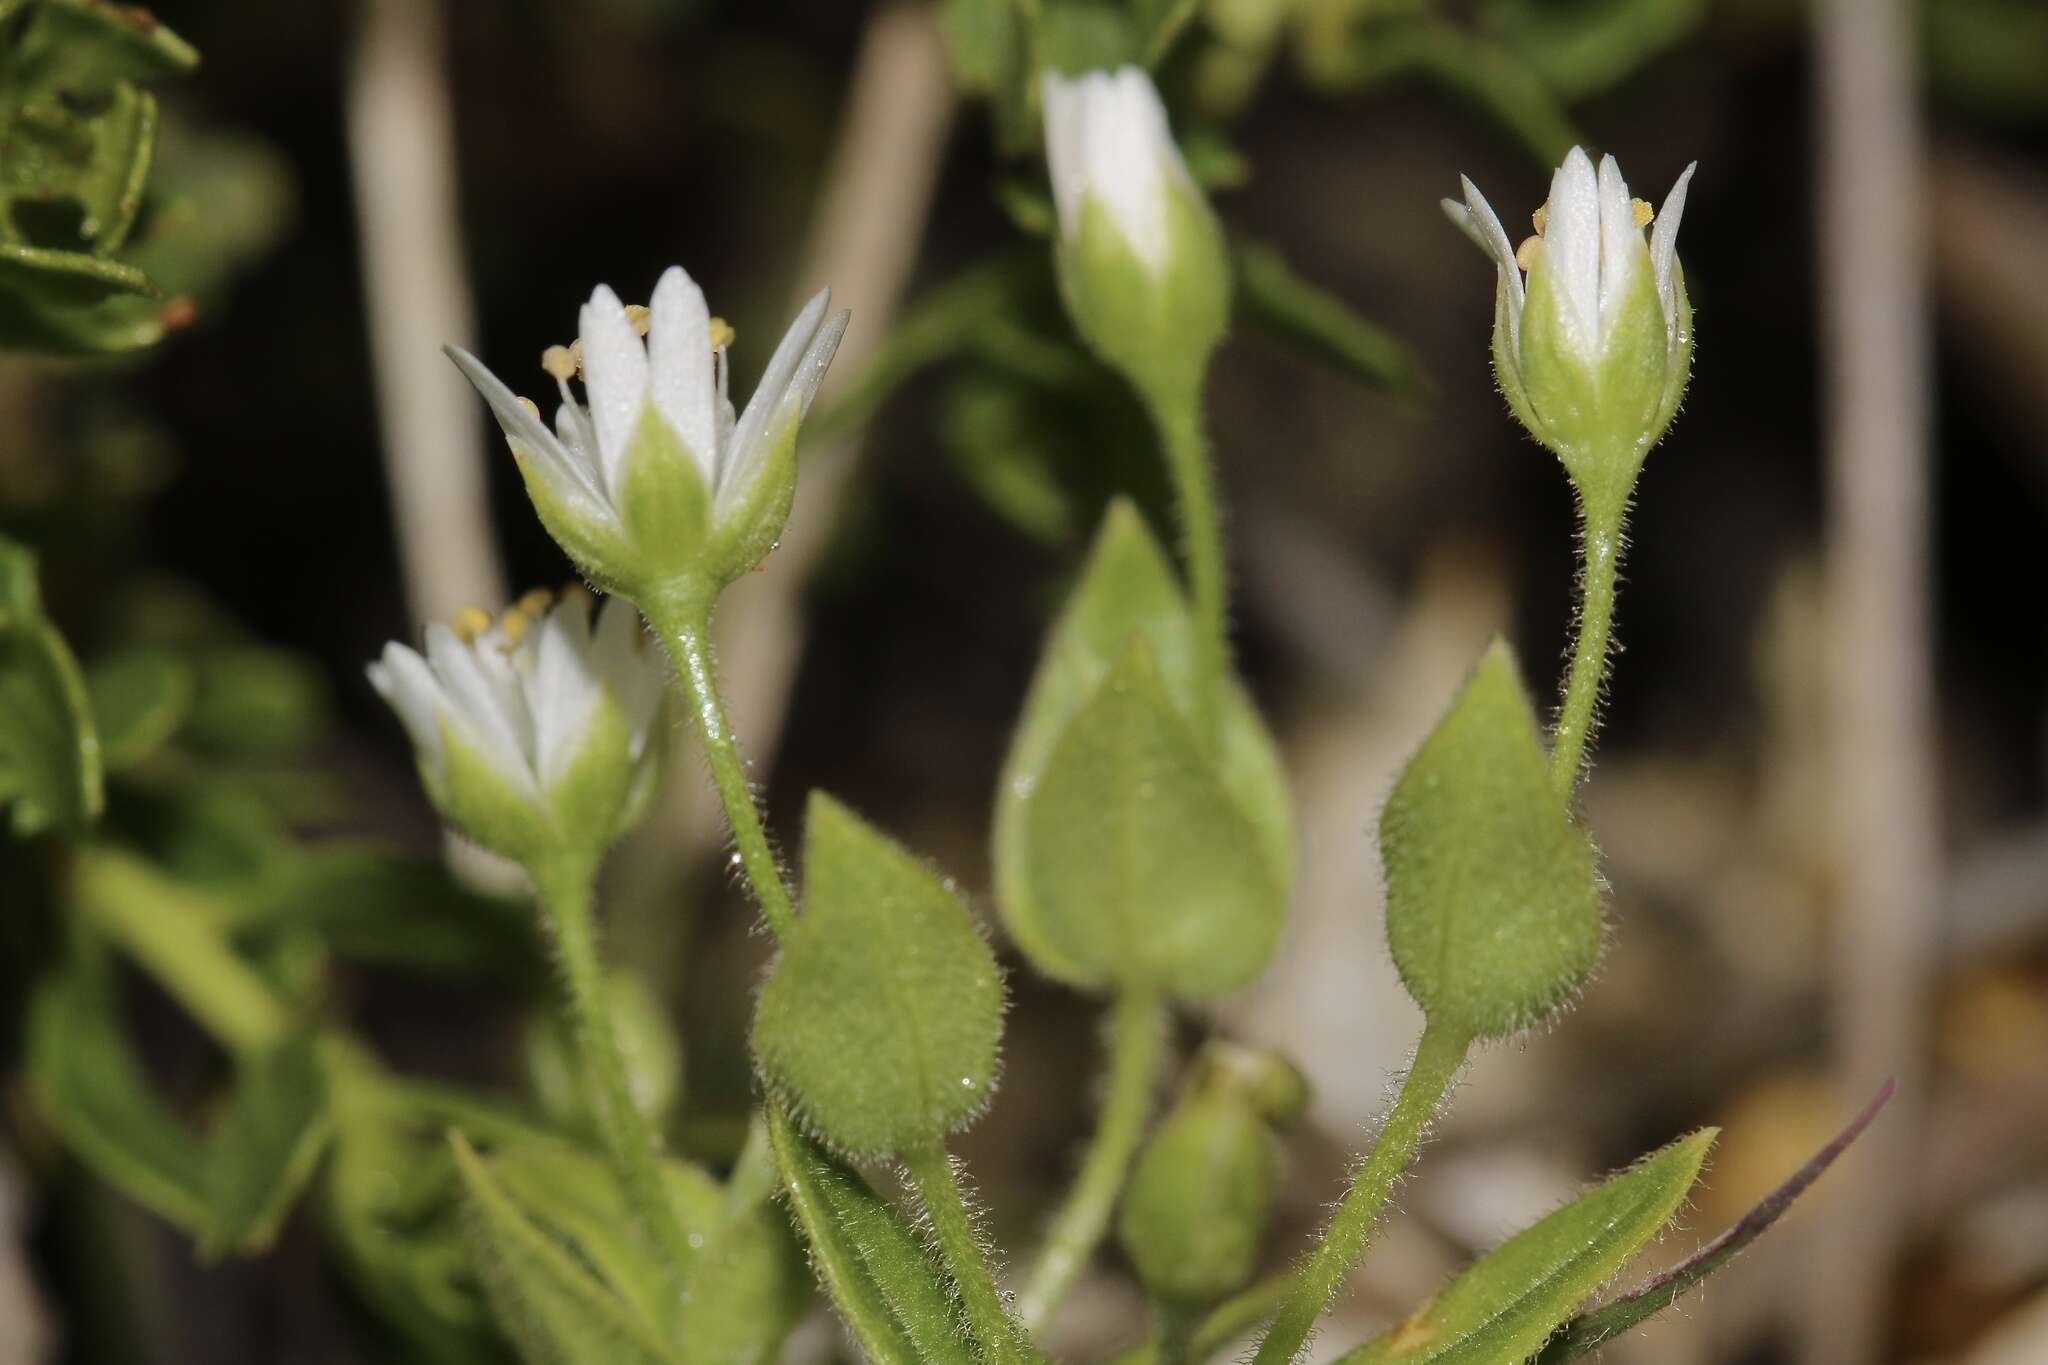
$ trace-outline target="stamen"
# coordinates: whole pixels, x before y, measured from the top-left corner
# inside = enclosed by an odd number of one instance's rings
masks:
[[[1522,241],[1515,254],[1516,265],[1526,274],[1531,270],[1535,259],[1535,255],[1542,238],[1538,236],[1531,236]]]
[[[520,645],[533,622],[532,618],[516,606],[507,610],[499,620],[498,627],[502,637],[498,647],[502,653],[511,653]]]
[[[722,352],[731,346],[736,339],[736,331],[724,318],[715,316],[710,319],[709,334],[711,348],[716,352]]]
[[[1545,232],[1547,227],[1548,205],[1547,200],[1543,205],[1539,206],[1532,215],[1532,220],[1535,232],[1540,238]]]
[[[627,319],[642,338],[646,337],[650,329],[651,319],[650,309],[642,304],[625,305],[624,311]]]
[[[465,644],[472,644],[492,627],[491,614],[479,606],[471,605],[459,610],[450,617],[447,623],[451,631]]]
[[[1640,229],[1650,227],[1654,219],[1654,210],[1651,204],[1645,200],[1639,198],[1631,199],[1632,214],[1635,226]]]
[[[545,349],[540,360],[541,368],[551,377],[560,382],[566,382],[580,373],[580,341],[576,347],[552,345]]]
[[[546,612],[553,603],[555,595],[548,589],[543,587],[536,587],[523,594],[514,605],[515,609],[529,616],[538,617]]]

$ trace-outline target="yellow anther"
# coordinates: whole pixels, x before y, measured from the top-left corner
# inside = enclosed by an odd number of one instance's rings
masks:
[[[502,637],[499,646],[501,652],[509,653],[519,646],[532,624],[532,619],[519,608],[515,607],[506,611],[497,623]]]
[[[489,613],[479,606],[471,605],[458,610],[448,621],[449,629],[465,644],[472,643],[491,628],[492,619]]]
[[[543,370],[551,377],[561,382],[566,382],[576,376],[580,368],[578,356],[570,347],[551,345],[542,352],[540,364]]]
[[[636,304],[624,306],[626,318],[640,336],[645,337],[649,332],[651,315],[649,308]]]
[[[1640,229],[1649,227],[1654,220],[1654,209],[1650,203],[1637,197],[1630,202],[1635,226]]]
[[[1526,274],[1532,269],[1537,249],[1542,239],[1538,236],[1531,236],[1523,241],[1517,250],[1515,256],[1517,266]]]
[[[1532,219],[1535,232],[1539,237],[1546,232],[1548,212],[1548,206],[1547,201],[1533,212]]]
[[[514,609],[528,616],[536,618],[546,613],[554,600],[554,595],[549,589],[538,587],[528,591],[517,600]]]
[[[529,414],[537,419],[541,416],[538,407],[533,400],[520,396],[517,400],[520,404]]]
[[[715,351],[722,351],[730,347],[736,339],[736,331],[723,317],[711,317],[709,325],[709,336],[711,348]]]

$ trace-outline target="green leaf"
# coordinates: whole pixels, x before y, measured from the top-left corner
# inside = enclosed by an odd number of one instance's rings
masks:
[[[941,0],[940,25],[957,87],[970,96],[993,97],[1007,90],[1017,78],[1017,70],[1024,58],[1023,34],[1015,0]]]
[[[328,724],[329,697],[318,668],[305,658],[283,650],[253,645],[214,647],[194,653],[199,684],[185,735],[193,744],[227,753],[271,754],[299,749],[319,737]]]
[[[157,79],[189,73],[198,63],[198,53],[143,7],[100,0],[29,0],[29,4],[7,7],[32,11],[27,27],[19,33],[7,59],[16,80],[31,90],[99,91],[120,81]]]
[[[1580,1304],[1616,1274],[1631,1257],[1664,1228],[1690,1191],[1717,1131],[1708,1128],[1672,1144],[1612,1178],[1489,1252],[1397,1327],[1339,1359],[1339,1365],[1495,1365],[1527,1360]]]
[[[774,1202],[781,1186],[766,1122],[757,1117],[749,1126],[746,1143],[727,1184],[721,1220],[709,1237],[690,1279],[679,1332],[687,1358],[699,1365],[755,1365],[779,1358],[784,1341],[816,1301],[796,1231]]]
[[[167,331],[167,310],[150,279],[134,267],[82,253],[0,242],[0,347],[35,349],[70,355],[89,355],[137,349],[157,342]]]
[[[119,771],[134,766],[150,756],[176,733],[189,711],[196,685],[194,671],[180,660],[157,649],[135,648],[94,663],[86,671],[85,680],[101,742],[103,767],[108,771]]]
[[[587,1267],[533,1221],[505,1193],[485,1163],[459,1132],[448,1136],[465,1194],[465,1219],[475,1266],[499,1324],[528,1365],[679,1365],[680,1359],[618,1292],[599,1281]]]
[[[662,999],[642,977],[628,970],[608,971],[605,994],[633,1102],[657,1131],[666,1131],[682,1103],[685,1062],[683,1047]],[[585,1074],[575,1039],[559,1008],[551,1007],[534,1015],[526,1030],[525,1055],[528,1080],[540,1110],[561,1127],[596,1142],[601,1135],[592,1085]]]
[[[1034,807],[1052,759],[1081,710],[1095,697],[1134,638],[1141,640],[1173,711],[1191,727],[1194,710],[1194,625],[1174,572],[1134,506],[1120,500],[1110,507],[1079,583],[1050,634],[1005,763],[997,797],[993,847],[998,905],[1007,927],[1037,969],[1069,984],[1093,987],[1113,979],[1117,963],[1096,955],[1076,957],[1072,944],[1104,941],[1107,908],[1092,904],[1053,904],[1044,898],[1041,876],[1060,878],[1067,850],[1040,844]],[[1220,752],[1200,751],[1212,775],[1189,799],[1212,805],[1201,792],[1219,790],[1254,835],[1251,859],[1283,902],[1292,882],[1293,828],[1285,774],[1264,723],[1234,680],[1222,694]],[[1085,811],[1069,812],[1075,826],[1085,821]]]
[[[1474,1038],[1504,1037],[1539,1022],[1564,1004],[1590,973],[1602,945],[1601,901],[1593,847],[1553,793],[1537,723],[1507,646],[1496,639],[1445,715],[1403,771],[1380,818],[1380,844],[1386,884],[1388,944],[1404,984],[1434,1025]]]
[[[974,1357],[956,1331],[952,1300],[917,1238],[892,1205],[875,1193],[859,1175],[801,1133],[781,1106],[771,1103],[765,1113],[787,1204],[810,1249],[812,1270],[873,1365],[971,1365]]]
[[[752,1041],[765,1078],[776,1096],[815,1133],[843,1151],[885,1155],[933,1141],[971,1121],[986,1106],[994,1083],[1004,1003],[1001,977],[993,956],[956,891],[910,854],[826,795],[813,794],[808,815],[803,912],[787,937],[758,1000]]]
[[[1343,300],[1297,275],[1277,250],[1264,243],[1241,241],[1235,244],[1239,302],[1244,318],[1301,351],[1305,356],[1369,387],[1406,395],[1425,387],[1415,359],[1405,342],[1353,311]]]
[[[307,1032],[243,1064],[225,1121],[206,1146],[208,1222],[198,1241],[201,1257],[213,1260],[227,1253],[256,1254],[269,1248],[293,1200],[310,1178],[331,1135],[326,1074],[315,1036]]]
[[[1198,8],[1198,0],[1134,0],[1139,48],[1148,67],[1156,67],[1166,56],[1187,28]]]
[[[1137,19],[1122,4],[1104,0],[1039,0],[1034,35],[1034,57],[1036,69],[1072,77],[1094,70],[1107,70],[1143,61],[1145,54]]]
[[[1172,705],[1144,639],[1133,638],[1120,661],[1067,727],[1026,804],[1024,827],[1034,855],[1028,870],[1032,899],[1045,912],[1035,924],[1038,954],[1088,974],[1081,984],[1162,990],[1181,999],[1209,999],[1249,983],[1265,967],[1277,940],[1287,905],[1253,827],[1227,792],[1186,718]]]
[[[1862,1133],[1890,1099],[1896,1086],[1890,1080],[1848,1126],[1725,1232],[1681,1263],[1639,1288],[1571,1318],[1543,1350],[1536,1365],[1561,1365],[1597,1351],[1601,1345],[1662,1311],[1761,1237]]]
[[[0,550],[6,556],[9,587],[0,604],[0,800],[12,798],[12,827],[17,834],[31,834],[53,825],[75,835],[98,817],[104,801],[100,743],[83,677],[65,641],[41,614],[32,553],[0,537]]]
[[[96,958],[79,958],[39,981],[28,1009],[24,1052],[29,1083],[42,1111],[67,1145],[99,1179],[178,1226],[199,1235],[210,1225],[211,1174],[204,1148],[155,1095],[118,1024],[119,1014],[109,962]]]
[[[1706,0],[1579,0],[1565,5],[1552,0],[1491,0],[1484,17],[1508,47],[1516,51],[1566,100],[1575,102],[1619,84],[1661,53],[1679,44],[1697,29],[1706,12]]]

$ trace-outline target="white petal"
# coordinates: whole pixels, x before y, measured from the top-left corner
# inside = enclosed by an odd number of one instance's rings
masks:
[[[1097,195],[1141,262],[1153,271],[1165,268],[1169,254],[1167,196],[1176,183],[1186,184],[1188,177],[1169,128],[1164,107],[1150,79],[1136,67],[1126,67],[1111,76],[1102,76],[1082,134],[1088,188]]]
[[[1063,238],[1071,239],[1078,231],[1081,200],[1086,189],[1081,141],[1087,77],[1072,81],[1049,69],[1044,75],[1042,89],[1045,129],[1045,146],[1049,177]]]
[[[459,736],[512,785],[529,796],[535,793],[535,783],[531,761],[533,727],[522,691],[510,665],[491,647],[480,650],[459,640],[447,626],[436,623],[426,629],[427,655],[448,703],[442,715]]]
[[[535,767],[542,789],[551,789],[576,760],[603,695],[592,665],[588,605],[575,596],[556,605],[529,633],[534,667],[526,689],[535,732]]]
[[[1647,257],[1641,228],[1636,227],[1631,197],[1614,156],[1608,155],[1601,160],[1598,175],[1598,187],[1601,241],[1599,302],[1601,344],[1612,329],[1621,307]]]
[[[648,349],[654,404],[697,460],[708,487],[716,481],[719,459],[713,357],[710,341],[710,314],[701,290],[679,266],[666,270],[652,295]]]
[[[403,724],[423,766],[439,780],[442,769],[442,739],[438,715],[446,703],[443,693],[426,661],[415,651],[395,641],[387,644],[379,661],[369,664],[366,671],[373,687],[394,710]]]
[[[650,645],[637,609],[623,599],[611,598],[603,604],[594,635],[591,657],[598,676],[610,690],[628,726],[635,760],[644,754],[669,674],[666,656]]]
[[[718,492],[722,501],[728,489],[742,490],[762,458],[763,434],[778,421],[819,329],[831,299],[828,288],[813,296],[782,338],[736,426],[724,468],[720,470]]]
[[[1447,199],[1442,202],[1448,216],[1495,261],[1499,278],[1499,287],[1508,291],[1511,303],[1508,312],[1511,341],[1518,341],[1518,327],[1525,295],[1525,286],[1513,245],[1489,203],[1469,178],[1460,176],[1464,200],[1462,204]]]
[[[1652,228],[1650,247],[1653,269],[1667,326],[1676,325],[1676,305],[1673,281],[1676,239],[1685,205],[1689,183],[1698,165],[1695,161],[1686,167],[1667,196]]]
[[[1567,325],[1584,355],[1591,356],[1598,337],[1600,244],[1598,189],[1594,167],[1583,151],[1575,146],[1553,176],[1541,254],[1553,276],[1553,288],[1557,291]]]
[[[591,469],[503,384],[475,357],[458,347],[449,346],[443,350],[484,398],[514,451],[521,456],[563,501],[587,515],[604,511],[609,507]]]
[[[560,381],[561,401],[557,408],[555,426],[557,437],[585,472],[587,484],[594,490],[598,489],[601,478],[601,465],[597,451],[595,432],[588,413],[569,393],[566,381]]]
[[[586,391],[600,455],[604,490],[613,498],[619,491],[619,471],[648,398],[648,358],[646,348],[613,291],[600,284],[579,314]]]

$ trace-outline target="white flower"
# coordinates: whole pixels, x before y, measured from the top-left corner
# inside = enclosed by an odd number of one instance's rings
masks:
[[[1692,336],[1689,305],[1675,244],[1695,164],[1686,166],[1655,217],[1647,242],[1643,228],[1653,221],[1648,206],[1632,199],[1614,157],[1604,156],[1597,171],[1584,151],[1574,147],[1554,174],[1548,202],[1537,216],[1538,234],[1516,250],[1493,210],[1470,180],[1461,177],[1464,201],[1443,200],[1445,211],[1495,262],[1498,274],[1495,361],[1503,392],[1533,434],[1559,452],[1577,477],[1588,456],[1621,450],[1628,482],[1675,412],[1689,371]]]
[[[556,372],[562,399],[552,432],[525,402],[466,351],[451,347],[448,354],[486,400],[518,459],[544,520],[585,571],[604,584],[637,583],[677,570],[721,538],[745,541],[748,549],[780,532],[780,526],[735,525],[779,510],[755,505],[775,485],[801,419],[808,412],[848,322],[846,311],[828,316],[829,289],[812,298],[780,342],[745,410],[736,417],[728,392],[727,361],[702,292],[680,267],[671,267],[659,280],[646,316],[645,341],[613,290],[600,284],[580,312],[580,338],[587,407],[569,391],[569,366]],[[657,469],[651,481],[636,480],[635,456],[654,459],[673,449],[685,452],[701,488],[688,526],[664,522],[634,501],[656,502],[679,495],[661,483],[683,477],[683,470]],[[699,544],[674,544],[689,535]]]
[[[551,609],[531,599],[491,624],[481,611],[466,612],[479,620],[428,626],[423,653],[393,641],[367,669],[370,682],[398,715],[410,736],[427,790],[446,815],[480,842],[519,858],[550,839],[608,843],[629,800],[660,758],[656,726],[668,672],[666,660],[647,645],[638,614],[629,603],[613,598],[604,606],[593,633],[589,603],[575,593]]]
[[[1155,275],[1167,269],[1172,254],[1171,207],[1175,193],[1199,196],[1171,133],[1163,104],[1150,78],[1138,67],[1126,66],[1114,72],[1094,71],[1072,79],[1046,72],[1043,86],[1046,156],[1062,236],[1071,242],[1079,238],[1086,202],[1097,202],[1139,261]]]

